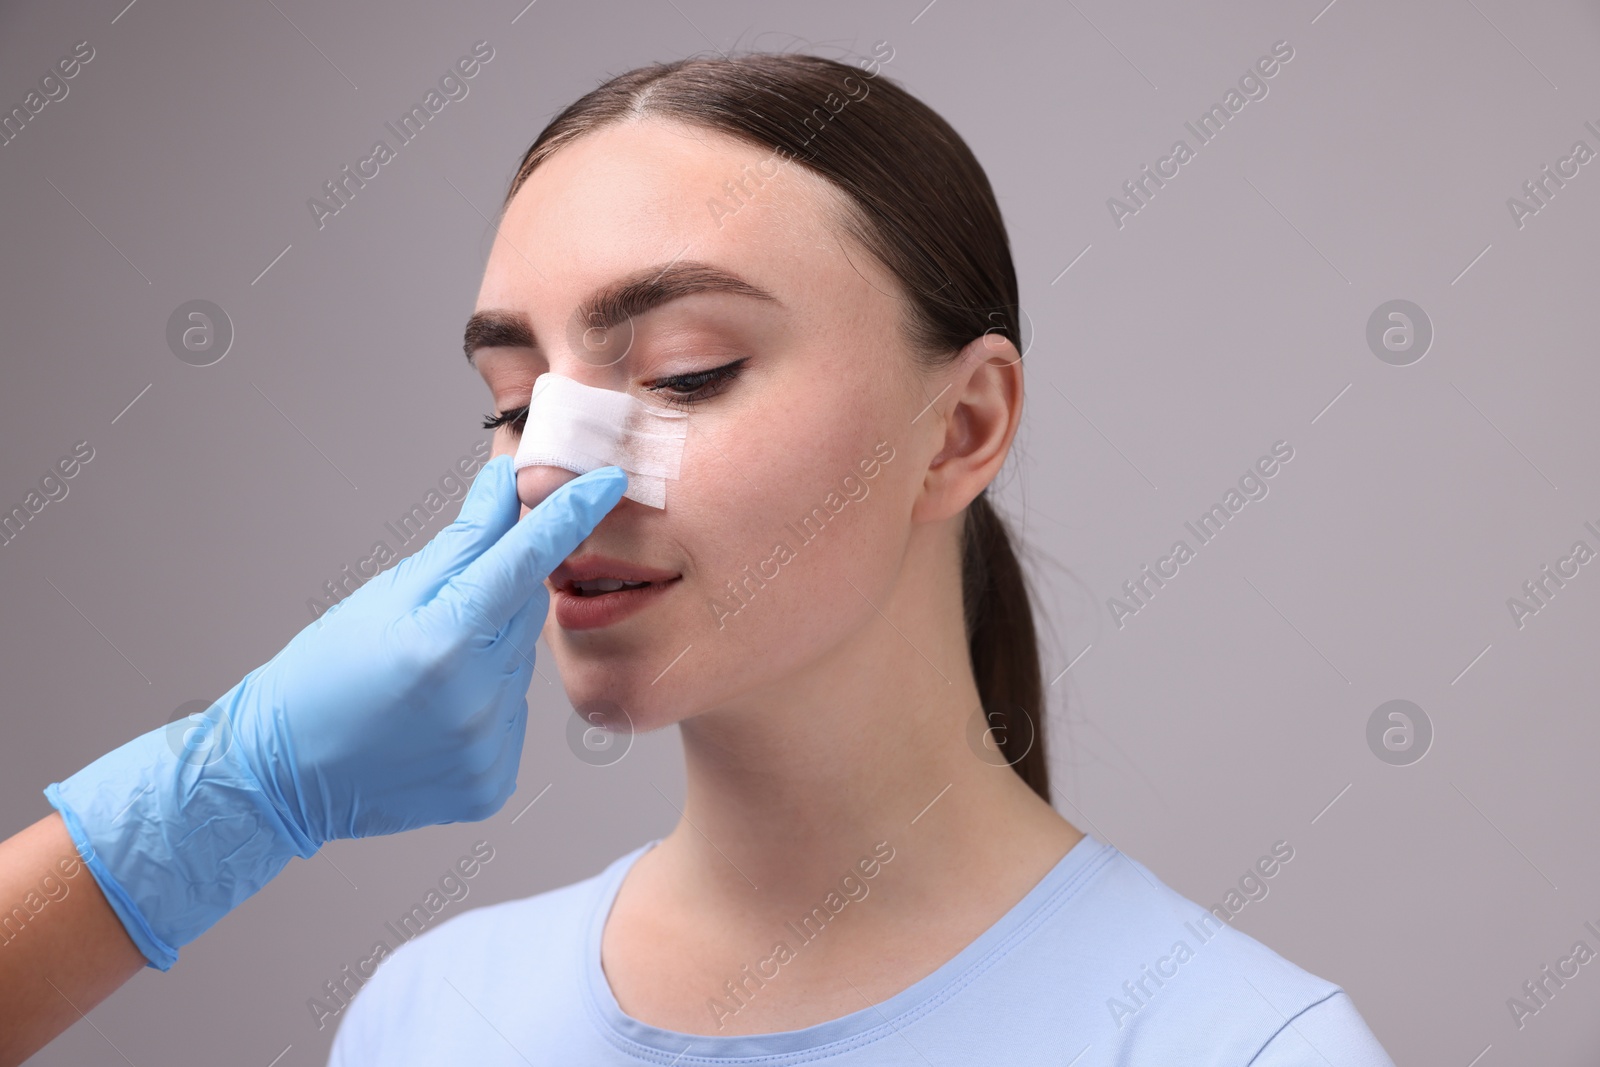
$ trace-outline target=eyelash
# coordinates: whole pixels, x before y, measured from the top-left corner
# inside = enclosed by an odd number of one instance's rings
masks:
[[[717,395],[741,372],[749,357],[743,357],[725,365],[707,370],[664,379],[655,385],[647,387],[648,391],[659,395],[671,405],[687,408]],[[689,393],[679,393],[664,391],[668,386],[691,386]],[[709,388],[710,392],[701,392]]]
[[[646,387],[649,392],[656,393],[673,406],[688,408],[720,393],[742,370],[749,357],[744,357],[720,367],[664,379],[654,385]],[[500,413],[484,416],[483,428],[492,430],[505,425],[519,430],[526,417],[529,404]],[[673,386],[690,388],[688,393],[664,391]],[[711,392],[702,392],[709,387]]]

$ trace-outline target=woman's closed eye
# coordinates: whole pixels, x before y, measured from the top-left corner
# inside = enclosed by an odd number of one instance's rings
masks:
[[[709,399],[721,392],[738,376],[750,357],[742,357],[732,362],[712,369],[666,378],[646,387],[647,391],[657,394],[673,406],[688,407]]]
[[[486,414],[483,419],[482,428],[490,430],[495,430],[502,426],[511,426],[516,433],[520,434],[530,405],[526,404],[498,414]]]

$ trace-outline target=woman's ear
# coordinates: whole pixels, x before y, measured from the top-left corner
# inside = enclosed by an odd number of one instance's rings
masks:
[[[1024,393],[1020,355],[1011,341],[997,333],[986,333],[965,346],[957,359],[942,370],[940,396],[914,421],[935,420],[926,432],[936,436],[936,452],[929,461],[923,487],[913,508],[912,521],[938,521],[959,513],[994,479],[1003,464],[1020,421]]]

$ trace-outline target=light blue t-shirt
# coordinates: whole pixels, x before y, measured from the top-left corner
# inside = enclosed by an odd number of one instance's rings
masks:
[[[1163,884],[1145,866],[1087,834],[1003,917],[938,969],[882,1003],[804,1029],[756,1035],[706,1036],[664,1030],[631,1018],[619,1008],[601,966],[601,932],[623,877],[655,839],[620,857],[594,877],[538,895],[462,913],[400,946],[362,986],[340,1021],[329,1066],[438,1067],[443,1064],[597,1067],[824,1064],[828,1067],[971,1067],[977,1065],[1076,1067],[1394,1067],[1348,997],[1337,985],[1308,973]]]

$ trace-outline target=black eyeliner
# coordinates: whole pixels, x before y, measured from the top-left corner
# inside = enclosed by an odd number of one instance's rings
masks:
[[[645,387],[647,391],[660,396],[673,405],[687,407],[718,394],[722,387],[736,377],[750,357],[745,356],[718,367],[662,379],[652,385]],[[530,405],[526,404],[498,414],[487,414],[483,416],[482,428],[491,430],[525,421]],[[710,385],[717,385],[716,391],[705,397],[695,397],[693,394]],[[663,391],[670,386],[691,388],[691,393],[679,394]]]

